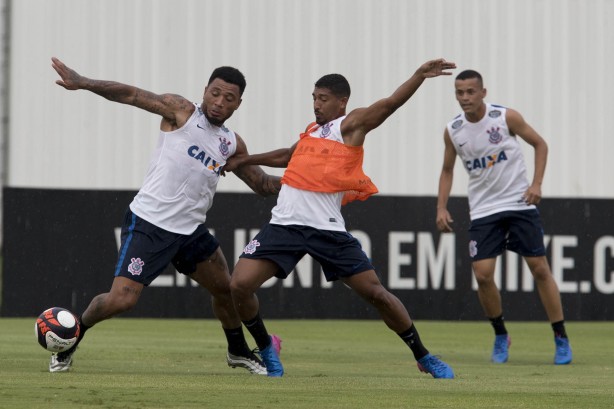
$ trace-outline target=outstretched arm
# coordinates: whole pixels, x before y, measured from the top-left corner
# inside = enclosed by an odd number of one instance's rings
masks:
[[[52,57],[52,66],[61,78],[55,83],[69,90],[87,90],[115,102],[131,105],[162,116],[174,130],[182,126],[192,113],[194,108],[192,103],[179,95],[169,94],[163,94],[159,95],[133,86],[113,81],[91,79],[83,76],[67,66],[57,58]]]
[[[451,226],[453,220],[447,209],[447,205],[453,182],[453,173],[456,157],[456,151],[452,143],[447,128],[444,133],[444,144],[445,144],[443,164],[439,182],[438,193],[437,207],[436,224],[438,229],[442,232],[452,232],[453,230]]]
[[[249,155],[246,148],[241,154],[237,149],[237,153],[229,159],[224,167],[224,171],[231,171],[235,172],[239,168],[245,166],[255,165],[279,168],[286,168],[295,149],[297,144],[294,144],[292,147],[279,149],[264,153]]]
[[[344,119],[341,125],[341,132],[346,143],[351,145],[358,146],[364,144],[364,138],[369,131],[378,127],[391,115],[400,107],[405,104],[427,78],[431,78],[443,75],[452,75],[447,70],[456,68],[455,63],[446,61],[443,59],[435,59],[427,62],[420,66],[410,78],[394,91],[394,93],[388,97],[377,101],[368,107],[355,109]]]
[[[232,171],[256,193],[263,196],[276,195],[281,188],[280,177],[266,174],[260,167],[254,164],[244,163],[237,167],[232,167],[232,164],[237,162],[237,158],[250,158],[246,145],[242,138],[236,133],[237,141],[237,149],[234,155],[229,159],[224,167],[224,171]],[[229,169],[229,164],[232,168]]]
[[[517,135],[524,140],[534,148],[534,174],[532,183],[524,194],[523,198],[527,204],[537,204],[541,201],[542,195],[541,187],[543,180],[547,161],[548,147],[545,141],[524,119],[520,113],[512,109],[506,110],[506,121],[510,131],[513,135]]]

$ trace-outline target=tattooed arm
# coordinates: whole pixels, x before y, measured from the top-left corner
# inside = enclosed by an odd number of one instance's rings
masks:
[[[264,172],[260,166],[252,165],[244,165],[232,170],[235,175],[236,175],[252,189],[256,193],[262,196],[268,196],[278,194],[281,187],[280,178],[281,177],[270,175]],[[242,138],[236,133],[237,141],[237,149],[235,153],[236,156],[240,156],[247,155],[248,153],[246,145]]]
[[[52,66],[61,78],[55,83],[69,90],[87,90],[103,97],[111,101],[131,105],[163,117],[161,127],[162,131],[172,131],[183,126],[194,110],[194,105],[186,99],[178,95],[170,94],[156,94],[133,86],[112,81],[91,79],[83,76],[67,66],[57,58],[52,57]]]

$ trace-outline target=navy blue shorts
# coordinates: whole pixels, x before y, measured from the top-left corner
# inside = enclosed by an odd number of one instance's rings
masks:
[[[369,259],[362,249],[359,241],[347,232],[321,230],[306,226],[267,224],[245,248],[240,258],[257,259],[269,259],[278,265],[280,271],[274,276],[284,279],[290,274],[301,258],[307,254],[311,256],[321,265],[327,281],[333,281],[365,271],[374,269]]]
[[[544,244],[544,234],[538,209],[530,209],[521,211],[505,211],[471,221],[469,232],[469,254],[473,261],[497,257],[507,249],[525,257],[545,256],[546,252]]]
[[[201,224],[192,235],[184,235],[170,232],[160,228],[142,219],[134,214],[128,209],[125,216],[121,232],[121,245],[115,271],[115,276],[123,276],[147,286],[167,268],[171,262],[180,273],[188,275],[195,272],[197,264],[209,258],[219,246],[217,239],[213,237],[205,226]]]

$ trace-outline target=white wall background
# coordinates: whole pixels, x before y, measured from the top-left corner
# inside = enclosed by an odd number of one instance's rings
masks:
[[[460,70],[470,68],[482,72],[491,101],[518,109],[550,145],[550,158],[543,190],[545,197],[614,197],[614,138],[606,129],[607,118],[613,115],[614,0],[254,0],[101,0],[13,0],[10,40],[10,118],[8,138],[8,186],[95,189],[137,189],[141,184],[158,131],[159,118],[136,108],[113,103],[85,91],[69,92],[54,84],[57,77],[49,62],[54,55],[85,76],[129,83],[159,93],[172,92],[200,102],[207,78],[216,66],[233,64],[245,73],[248,83],[242,106],[226,124],[244,137],[253,153],[292,145],[305,125],[312,120],[311,97],[314,81],[324,74],[337,71],[348,77],[353,89],[350,108],[366,105],[392,92],[425,60],[440,57],[456,62]],[[454,97],[453,76],[428,80],[410,101],[367,138],[365,168],[384,195],[436,195],[443,150],[443,127],[459,110]],[[220,183],[219,191],[248,191],[232,174]],[[459,163],[453,194],[465,195],[466,179]]]

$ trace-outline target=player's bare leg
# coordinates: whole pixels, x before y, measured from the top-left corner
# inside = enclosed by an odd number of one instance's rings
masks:
[[[489,318],[499,317],[502,313],[502,307],[500,291],[496,285],[494,278],[494,275],[496,263],[496,258],[491,258],[487,259],[479,260],[472,263],[472,269],[478,285],[478,298],[485,314]]]
[[[259,302],[256,293],[263,283],[274,276],[278,270],[278,266],[270,260],[261,260],[240,258],[233,271],[230,286],[234,305],[242,321],[258,345],[262,359],[267,368],[268,376],[275,377],[283,376],[284,370],[279,357],[279,352],[281,348],[281,339],[275,335],[269,334],[259,313]]]
[[[129,310],[135,306],[138,301],[144,285],[124,277],[115,277],[109,292],[100,294],[94,297],[80,318],[81,330],[77,343],[73,347],[66,351],[52,355],[49,366],[50,372],[61,372],[68,371],[72,365],[72,357],[83,337],[87,329],[101,321],[108,319],[118,314]]]
[[[509,354],[508,350],[511,343],[511,339],[505,327],[502,308],[502,302],[500,292],[495,282],[494,276],[496,264],[496,258],[489,258],[472,262],[472,269],[478,285],[478,297],[486,317],[490,320],[495,332],[495,337],[491,359],[495,363],[503,363],[507,362]]]
[[[546,257],[524,257],[534,278],[538,291],[541,300],[547,315],[551,323],[562,321],[564,318],[561,299],[559,290],[553,276]]]
[[[569,364],[572,360],[572,351],[566,331],[564,323],[564,317],[561,299],[559,290],[545,255],[540,257],[524,257],[534,278],[538,291],[541,300],[554,332],[555,352],[554,363],[558,365]]]
[[[220,320],[222,327],[227,329],[241,327],[241,322],[234,308],[230,290],[230,274],[226,260],[219,246],[212,256],[197,265],[197,270],[189,276],[197,282],[211,294],[212,298],[212,304],[214,315]]]
[[[240,258],[233,271],[231,279],[231,288],[232,298],[236,309],[242,321],[248,320],[254,317],[259,311],[259,303],[256,292],[266,281],[274,276],[279,267],[273,262],[269,260],[261,260]]]
[[[365,300],[374,306],[378,311],[382,319],[389,328],[396,333],[411,350],[420,370],[430,374],[435,378],[452,379],[454,375],[451,367],[437,357],[430,354],[423,344],[406,308],[399,299],[382,285],[374,270],[368,270],[343,279],[344,283],[354,290]]]
[[[99,322],[110,318],[123,312],[130,311],[136,304],[145,285],[124,277],[119,276],[114,278],[110,292],[100,294],[94,297],[86,309],[81,316],[82,323],[88,327],[91,327]]]
[[[343,281],[355,291],[364,299],[375,307],[378,311],[382,319],[389,328],[397,333],[400,333],[409,328],[412,324],[408,311],[398,298],[383,287],[374,270],[369,270],[344,279]]]
[[[241,320],[234,307],[230,290],[230,275],[226,259],[219,246],[214,253],[206,260],[197,264],[197,270],[190,276],[211,294],[212,309],[215,316],[220,321],[228,343],[227,364],[232,367],[241,367],[254,374],[266,375],[267,371],[264,365],[248,346],[244,336]]]

